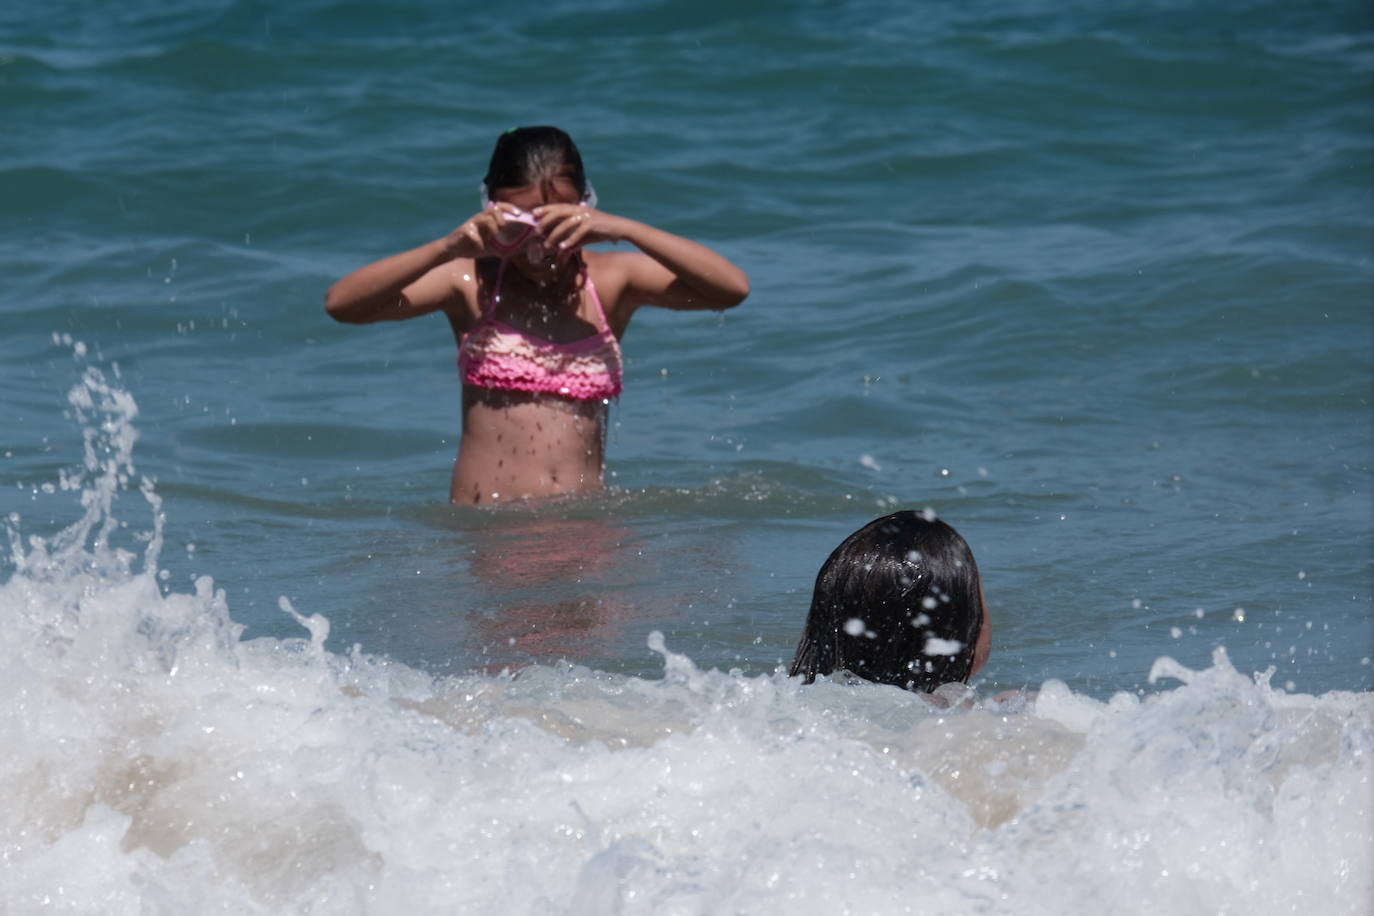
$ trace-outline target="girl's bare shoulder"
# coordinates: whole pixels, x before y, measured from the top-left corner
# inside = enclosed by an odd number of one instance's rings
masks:
[[[628,315],[642,303],[634,301],[635,297],[630,294],[637,272],[644,269],[644,262],[653,263],[651,258],[639,251],[585,251],[583,255],[589,276],[595,285],[597,293],[608,314],[625,315],[628,322]]]
[[[482,264],[471,258],[456,258],[431,270],[436,287],[445,290],[443,309],[450,317],[465,328],[481,316],[480,300],[482,285],[481,276]]]
[[[638,251],[592,251],[588,250],[583,252],[583,257],[594,280],[600,285],[604,276],[606,282],[626,281],[647,263],[655,263],[648,255]]]

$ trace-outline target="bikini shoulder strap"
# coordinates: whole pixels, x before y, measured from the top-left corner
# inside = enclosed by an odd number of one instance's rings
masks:
[[[496,302],[502,289],[508,265],[508,259],[501,258],[494,281],[486,297],[479,296],[480,317],[485,318],[494,315]],[[475,262],[475,270],[480,262]]]
[[[583,274],[585,276],[584,284],[594,303],[600,316],[604,330],[610,331],[611,327],[603,305],[589,272]]]

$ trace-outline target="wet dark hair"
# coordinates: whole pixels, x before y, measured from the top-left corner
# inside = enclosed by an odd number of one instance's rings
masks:
[[[587,196],[587,182],[580,153],[569,135],[558,128],[549,126],[516,127],[498,136],[483,183],[489,193],[501,188],[522,187],[564,177],[570,180],[582,198]]]
[[[874,520],[845,539],[832,553],[818,572],[811,607],[789,674],[804,675],[808,684],[818,676],[844,671],[870,681],[928,692],[945,683],[967,681],[971,675],[975,648],[985,617],[978,570],[972,552],[962,537],[949,525],[908,510]],[[927,654],[925,649],[932,638],[961,644],[952,654]]]

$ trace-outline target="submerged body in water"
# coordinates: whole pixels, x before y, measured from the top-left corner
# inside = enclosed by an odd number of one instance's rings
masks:
[[[790,673],[812,682],[818,676],[844,672],[871,681],[929,693],[946,684],[965,684],[985,665],[991,648],[991,630],[981,577],[969,544],[950,526],[933,515],[905,510],[874,520],[849,536],[832,552],[817,574],[811,605]]]

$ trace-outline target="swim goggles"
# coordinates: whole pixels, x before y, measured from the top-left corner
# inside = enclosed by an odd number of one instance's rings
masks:
[[[505,224],[500,232],[490,243],[491,247],[503,256],[511,256],[537,235],[537,219],[530,213],[523,211],[514,213],[503,211],[503,217]],[[581,204],[593,208],[597,206],[597,194],[591,183],[587,180]],[[495,207],[495,202],[491,200],[486,182],[479,183],[480,202],[483,209],[491,209]]]
[[[490,247],[503,257],[510,257],[538,235],[538,219],[530,212],[519,210],[514,212],[502,210],[503,226],[496,236],[489,241]],[[596,207],[596,196],[594,190],[588,185],[587,194],[581,202],[583,206]],[[483,185],[483,209],[496,209],[496,203],[488,199]]]
[[[538,233],[538,222],[534,215],[525,211],[510,212],[501,211],[504,224],[496,236],[489,240],[490,247],[503,256],[510,256],[519,250]],[[488,202],[485,207],[492,210],[496,206],[494,202]]]

